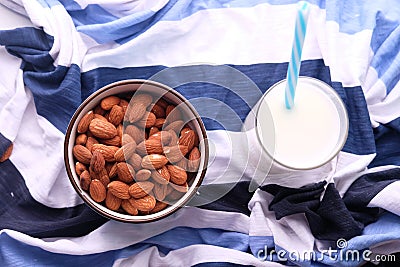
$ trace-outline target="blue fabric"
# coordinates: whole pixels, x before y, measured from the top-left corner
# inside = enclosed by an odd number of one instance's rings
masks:
[[[81,242],[94,237],[88,234],[95,230],[106,235],[122,224],[109,222],[83,204],[67,203],[55,203],[66,208],[51,208],[47,200],[52,204],[58,200],[51,196],[43,196],[42,203],[32,197],[26,182],[46,174],[27,171],[23,157],[33,139],[20,140],[31,132],[25,128],[33,127],[35,138],[51,135],[60,147],[53,167],[58,179],[41,179],[45,187],[68,191],[63,181],[57,180],[66,176],[62,159],[62,137],[75,110],[89,95],[109,83],[126,79],[152,79],[172,86],[196,105],[208,132],[228,130],[238,135],[251,109],[270,86],[286,77],[288,64],[282,55],[276,56],[272,53],[264,53],[262,43],[258,51],[231,51],[219,43],[229,43],[222,34],[224,29],[241,31],[238,36],[250,44],[265,42],[252,28],[240,29],[241,18],[250,24],[255,18],[248,15],[269,16],[263,13],[265,7],[278,10],[284,15],[294,8],[295,0],[231,0],[169,1],[163,6],[134,13],[129,10],[107,9],[107,4],[89,4],[83,8],[75,0],[38,0],[39,5],[25,0],[23,6],[38,26],[0,31],[0,45],[4,46],[8,53],[19,58],[25,87],[10,88],[0,92],[0,101],[9,105],[0,107],[0,121],[5,122],[4,117],[20,122],[28,116],[38,125],[12,125],[22,131],[0,124],[0,154],[11,144],[6,133],[15,132],[15,159],[0,163],[0,229],[6,229],[0,235],[0,266],[7,266],[78,266],[87,265],[112,266],[118,259],[133,257],[150,248],[157,248],[161,257],[172,256],[172,252],[193,247],[222,248],[233,257],[210,263],[204,254],[198,266],[247,266],[231,263],[232,259],[245,262],[267,247],[269,253],[273,250],[285,250],[285,243],[280,247],[274,243],[283,236],[251,236],[252,230],[275,230],[283,226],[279,220],[291,214],[305,213],[309,225],[298,225],[303,232],[305,228],[318,239],[334,243],[339,238],[349,239],[345,251],[351,249],[363,251],[379,244],[399,239],[399,216],[368,206],[371,200],[387,186],[399,180],[400,174],[397,169],[365,174],[356,179],[355,169],[364,170],[366,166],[360,166],[375,153],[377,154],[368,168],[400,164],[400,119],[392,114],[370,114],[368,105],[385,104],[380,97],[394,97],[400,77],[399,42],[400,6],[393,0],[384,3],[377,1],[311,1],[313,12],[323,23],[317,27],[308,58],[302,62],[300,75],[316,78],[332,86],[343,100],[349,115],[349,134],[340,159],[349,164],[350,173],[337,179],[355,179],[346,192],[338,192],[334,185],[323,182],[294,188],[273,184],[260,187],[275,197],[269,206],[276,217],[267,218],[269,225],[242,225],[256,216],[249,205],[256,193],[250,192],[248,180],[234,184],[212,184],[202,187],[190,204],[206,200],[215,192],[233,187],[227,194],[217,200],[197,208],[181,209],[182,214],[194,210],[219,226],[218,229],[197,226],[195,217],[188,221],[197,227],[166,227],[170,230],[136,243],[122,247],[127,241],[114,243],[117,248],[96,253],[76,251],[65,253],[53,253],[28,243],[40,239],[46,244],[55,238],[65,242]],[[371,32],[370,43],[361,49],[369,53],[351,60],[366,60],[362,70],[347,68],[356,73],[344,73],[341,69],[348,63],[347,58],[335,58],[347,54],[335,48],[358,35],[367,39]],[[220,49],[222,56],[215,54],[217,65],[198,64],[181,66],[177,63],[198,62],[197,54],[208,56],[207,45],[198,50],[187,49],[187,55],[179,52],[190,38],[197,41],[200,35],[210,47]],[[315,266],[355,266],[358,262],[340,262],[324,257],[320,260],[280,262],[286,265]],[[211,24],[210,30],[221,34],[221,38],[207,39],[207,33],[197,26],[199,22]],[[140,47],[142,41],[150,43],[165,54],[153,58],[150,52]],[[71,31],[73,40],[64,40],[60,23],[64,20],[65,30]],[[32,92],[34,103],[18,109],[19,99],[28,100]],[[234,15],[239,24],[225,25],[225,14]],[[275,35],[266,25],[264,33],[273,35],[270,42],[283,38],[284,34]],[[184,42],[176,35],[172,41],[167,33],[175,31],[175,27],[180,29]],[[159,76],[160,72],[171,69],[177,65],[174,75]],[[121,56],[133,56],[119,68],[117,62]],[[1,89],[11,85],[7,79],[0,80]],[[44,147],[39,152],[50,154],[57,150]],[[164,40],[177,43],[164,50]],[[371,127],[371,121],[382,117],[385,122],[375,121],[376,128]],[[269,261],[279,262],[279,257],[274,253]],[[222,151],[219,160],[224,161],[228,151]],[[233,75],[235,71],[248,79],[242,80]],[[250,178],[245,175],[241,177],[224,177],[236,180]],[[17,236],[8,235],[9,229],[19,232]],[[351,52],[357,52],[353,44],[347,43]],[[278,21],[277,26],[284,27],[288,21]],[[376,87],[367,83],[368,78],[377,83]],[[349,167],[339,162],[337,169]],[[35,157],[35,151],[29,150],[29,156]],[[32,160],[44,166],[47,162]],[[29,97],[23,98],[24,88]],[[188,77],[192,78],[191,83],[185,83]],[[176,225],[187,225],[171,220]],[[336,34],[338,41],[329,34]]]
[[[0,44],[5,46],[8,52],[24,60],[21,67],[24,71],[24,83],[28,85],[34,96],[36,108],[39,114],[48,119],[59,130],[65,133],[68,123],[74,112],[82,101],[80,82],[80,68],[76,65],[68,66],[53,66],[54,61],[49,52],[54,41],[53,37],[48,35],[42,30],[34,28],[19,28],[15,30],[0,31]]]
[[[91,265],[112,266],[114,261],[140,252],[154,244],[161,251],[166,254],[173,250],[196,244],[206,244],[229,248],[242,251],[246,251],[248,247],[248,236],[244,234],[232,232],[226,232],[216,229],[195,229],[183,227],[179,227],[144,241],[139,245],[134,245],[123,249],[88,255],[79,255],[73,256],[64,254],[52,253],[36,247],[30,246],[15,240],[4,233],[0,234],[0,262],[0,266],[31,266],[33,258],[35,266],[60,266],[61,262],[63,266],[83,266],[87,264]],[[203,266],[214,266],[211,262],[210,265]],[[231,265],[221,265],[225,267]]]
[[[373,167],[385,165],[400,165],[400,119],[396,119],[389,123],[384,125],[380,125],[376,128],[374,128],[374,133],[376,145],[377,155],[371,163],[369,167]]]
[[[0,229],[11,229],[28,234],[35,237],[74,236],[79,236],[87,234],[107,221],[105,218],[97,214],[84,204],[79,205],[71,208],[55,209],[46,206],[34,200],[30,194],[21,175],[10,160],[0,163],[0,193],[2,196],[0,199]]]

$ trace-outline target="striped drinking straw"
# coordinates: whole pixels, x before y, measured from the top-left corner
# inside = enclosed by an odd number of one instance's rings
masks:
[[[295,91],[299,74],[301,61],[302,50],[306,32],[308,18],[309,12],[309,7],[307,2],[300,1],[298,4],[298,8],[297,12],[294,37],[291,56],[287,72],[287,81],[285,91],[285,104],[287,109],[291,109],[294,103]]]

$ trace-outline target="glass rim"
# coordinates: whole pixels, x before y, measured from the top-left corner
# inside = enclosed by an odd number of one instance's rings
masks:
[[[257,107],[255,115],[255,130],[258,141],[261,145],[262,149],[272,160],[274,162],[286,168],[294,170],[310,170],[318,168],[326,164],[336,157],[341,150],[344,146],[347,140],[349,128],[349,118],[348,114],[347,109],[342,99],[338,93],[329,85],[325,82],[315,78],[306,76],[299,76],[299,80],[309,80],[318,83],[322,84],[321,88],[326,92],[328,92],[333,95],[335,100],[332,100],[339,114],[340,124],[340,132],[337,143],[336,148],[330,153],[328,158],[319,164],[309,167],[296,167],[283,163],[275,158],[266,148],[263,144],[260,131],[258,125],[259,124],[258,119],[260,111],[261,104],[265,99],[268,94],[276,87],[287,80],[286,78],[275,83],[271,86],[268,89],[263,95],[259,102],[260,103]],[[271,113],[268,104],[267,106],[269,111],[271,115]],[[274,154],[275,154],[275,149],[273,150]],[[274,141],[275,145],[276,145],[275,139]],[[341,112],[343,115],[342,117]]]

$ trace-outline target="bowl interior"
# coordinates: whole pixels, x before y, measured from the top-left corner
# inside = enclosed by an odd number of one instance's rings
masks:
[[[162,84],[156,82],[144,80],[127,80],[114,83],[106,86],[95,92],[82,103],[73,116],[67,130],[64,150],[65,162],[68,175],[73,186],[82,199],[93,209],[104,216],[113,219],[126,222],[146,222],[159,219],[169,215],[181,207],[185,205],[196,192],[201,183],[206,171],[208,160],[208,145],[205,128],[199,115],[191,104],[181,95],[176,91]],[[178,200],[174,204],[159,212],[153,214],[136,216],[124,214],[111,210],[100,204],[92,200],[89,194],[80,187],[79,178],[75,171],[75,163],[72,151],[74,146],[76,135],[76,130],[78,123],[82,117],[100,103],[101,99],[111,95],[130,93],[136,93],[134,92],[149,93],[156,97],[160,97],[173,104],[178,105],[182,113],[187,117],[191,119],[188,125],[198,134],[200,141],[199,148],[201,155],[199,170],[190,185],[188,191]]]

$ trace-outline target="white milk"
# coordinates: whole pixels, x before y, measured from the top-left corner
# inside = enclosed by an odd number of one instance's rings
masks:
[[[311,78],[301,77],[298,81],[293,108],[289,110],[285,106],[285,82],[278,83],[269,90],[259,104],[259,108],[256,114],[256,131],[259,141],[269,156],[273,158],[275,162],[285,167],[293,169],[310,169],[318,167],[330,161],[339,151],[342,147],[347,136],[347,129],[348,125],[347,114],[342,102],[333,90],[326,84]]]

